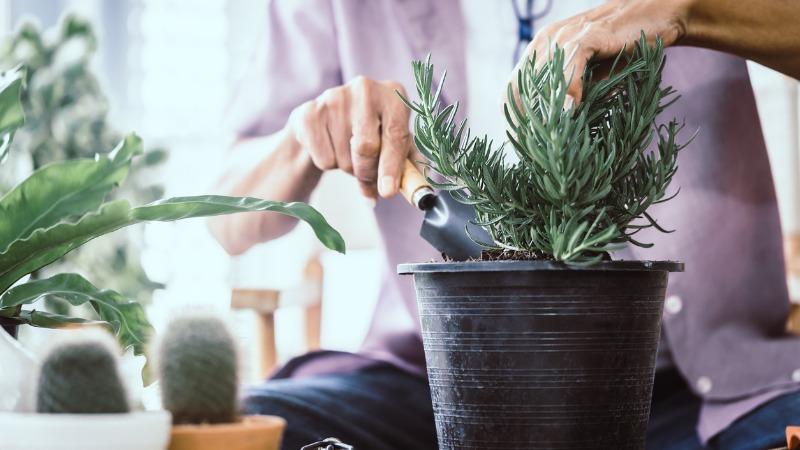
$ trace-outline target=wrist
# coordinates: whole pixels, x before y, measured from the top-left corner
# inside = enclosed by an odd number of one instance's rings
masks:
[[[314,174],[321,173],[321,170],[316,167],[306,147],[302,145],[296,134],[291,126],[289,124],[282,130],[281,145],[285,150],[285,154],[292,167],[297,171],[303,174],[313,173]]]
[[[666,2],[659,0],[652,2],[656,8],[664,8],[666,4],[669,24],[675,34],[673,42],[668,43],[668,45],[683,44],[688,37],[691,13],[698,0],[673,0]]]
[[[707,12],[708,2],[703,0],[680,0],[676,2],[676,22],[679,24],[680,36],[677,43],[684,45],[699,45],[707,34],[709,25]]]

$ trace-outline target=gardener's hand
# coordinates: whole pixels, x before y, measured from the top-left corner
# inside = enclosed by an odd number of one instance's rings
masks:
[[[565,105],[580,102],[582,97],[581,77],[589,60],[598,60],[614,57],[624,48],[631,50],[643,30],[650,44],[660,35],[665,46],[672,45],[685,34],[688,11],[687,0],[611,0],[601,6],[561,21],[550,24],[538,32],[526,49],[525,54],[512,73],[511,81],[516,97],[518,93],[516,86],[517,73],[528,58],[535,52],[537,67],[545,62],[550,51],[556,44],[565,50],[565,78],[570,81],[567,99]]]
[[[318,97],[303,104],[294,110],[290,117],[288,127],[297,142],[310,157],[316,167],[320,170],[340,169],[356,177],[365,196],[376,200],[378,194],[386,198],[397,193],[405,161],[412,150],[413,144],[409,129],[409,111],[396,94],[396,90],[405,94],[403,87],[398,82],[385,81],[379,82],[363,77],[357,77],[345,85],[326,90]]]

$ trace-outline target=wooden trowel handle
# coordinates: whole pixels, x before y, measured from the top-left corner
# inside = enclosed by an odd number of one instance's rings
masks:
[[[400,191],[407,200],[412,205],[422,210],[429,209],[432,205],[435,195],[433,190],[422,174],[410,160],[406,160],[402,177],[400,184]]]

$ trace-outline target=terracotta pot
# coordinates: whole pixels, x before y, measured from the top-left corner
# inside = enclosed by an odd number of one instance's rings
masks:
[[[243,416],[239,422],[227,424],[177,425],[172,428],[169,450],[278,450],[286,423],[284,419],[274,416]]]
[[[800,426],[787,426],[786,429],[787,449],[791,450],[800,450]]]

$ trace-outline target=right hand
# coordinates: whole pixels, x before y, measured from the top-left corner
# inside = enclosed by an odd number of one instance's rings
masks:
[[[299,106],[292,113],[289,120],[290,131],[296,141],[310,157],[316,167],[321,171],[339,169],[356,176],[363,194],[368,198],[377,199],[378,195],[389,198],[398,192],[406,158],[415,151],[409,128],[409,111],[399,98],[396,91],[406,95],[402,85],[392,81],[376,81],[360,76],[345,85],[328,89],[318,97]]]
[[[564,76],[569,82],[565,107],[581,101],[583,95],[582,76],[587,65],[591,60],[602,60],[615,57],[623,48],[631,52],[643,31],[648,42],[651,46],[657,36],[661,37],[665,46],[673,45],[685,35],[688,21],[689,8],[687,0],[664,1],[660,0],[635,1],[621,0],[609,0],[601,5],[566,19],[551,23],[543,28],[528,45],[523,56],[514,69],[509,80],[516,100],[519,105],[517,82],[519,72],[532,54],[537,54],[536,66],[542,66],[556,44],[565,51]],[[504,103],[508,102],[505,89],[503,95]]]

